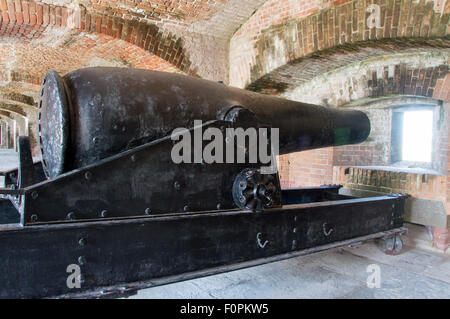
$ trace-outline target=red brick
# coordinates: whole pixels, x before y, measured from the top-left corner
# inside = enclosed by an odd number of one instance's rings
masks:
[[[50,22],[50,9],[49,5],[45,4],[42,7],[43,13],[42,17],[43,21],[42,25],[48,25]]]
[[[39,4],[37,4],[36,6],[37,18],[37,22],[36,20],[37,25],[39,25],[43,24],[43,6]]]
[[[62,8],[61,11],[61,25],[62,27],[66,27],[67,26],[68,12],[67,8]]]

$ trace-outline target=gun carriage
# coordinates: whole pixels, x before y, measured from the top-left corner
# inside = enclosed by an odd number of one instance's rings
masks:
[[[339,185],[327,185],[315,188],[281,189],[277,172],[264,173],[261,169],[269,164],[259,159],[249,160],[252,154],[244,145],[245,162],[220,160],[208,164],[197,152],[195,134],[214,129],[224,133],[221,145],[231,145],[235,155],[243,145],[226,135],[227,129],[254,128],[271,136],[258,137],[259,146],[274,151],[272,128],[278,129],[278,149],[281,154],[324,147],[360,143],[366,139],[370,131],[370,122],[364,112],[311,105],[229,87],[220,83],[164,72],[116,68],[89,68],[73,71],[62,77],[50,70],[43,81],[39,109],[39,142],[43,162],[33,163],[29,138],[19,137],[19,167],[3,173],[5,184],[0,190],[0,297],[40,298],[45,297],[101,297],[132,292],[138,289],[283,259],[374,238],[387,238],[391,241],[390,252],[396,252],[401,245],[398,235],[402,232],[405,195],[396,194],[369,198],[356,198],[339,194]],[[191,161],[175,163],[171,155],[176,139],[173,134],[175,128],[186,128],[183,134],[193,134]],[[80,269],[80,287],[68,287],[68,265],[77,265]],[[209,142],[201,139],[201,150]]]

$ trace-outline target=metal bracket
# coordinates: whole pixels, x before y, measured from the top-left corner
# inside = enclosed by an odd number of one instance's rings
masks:
[[[324,235],[327,237],[331,235],[331,234],[334,230],[331,226],[327,231],[327,223],[323,223],[322,227]]]
[[[216,163],[209,165],[198,163],[174,163],[171,157],[173,142],[170,135],[162,138],[123,152],[82,168],[74,170],[49,180],[25,188],[24,225],[51,222],[74,222],[82,220],[110,219],[120,217],[133,217],[162,214],[184,214],[188,212],[216,210],[218,204],[223,210],[236,208],[231,192],[236,175],[245,168],[258,169],[263,163]],[[204,123],[201,128],[215,127],[219,128],[232,126],[230,122],[216,120]],[[274,176],[274,184],[279,185],[278,176]],[[282,195],[278,185],[277,191]],[[201,179],[202,183],[197,182]]]
[[[19,161],[18,187],[23,188],[35,184],[37,181],[36,174],[33,162],[31,151],[30,140],[28,136],[19,136],[18,139]]]
[[[258,246],[263,249],[264,249],[269,242],[268,240],[265,240],[263,244],[262,242],[262,238],[261,240],[262,233],[258,232],[260,233],[257,233],[257,238],[256,236],[257,240]]]

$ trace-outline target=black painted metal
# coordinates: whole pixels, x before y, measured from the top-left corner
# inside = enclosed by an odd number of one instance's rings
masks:
[[[119,220],[55,224],[12,229],[0,230],[0,270],[0,297],[39,298],[92,290],[102,286],[127,285],[137,282],[247,261],[274,256],[397,228],[403,225],[404,195],[294,205],[290,205],[257,213],[246,211],[219,211],[156,217],[147,217]],[[69,273],[65,271],[70,264],[80,264],[83,282],[80,289],[69,289],[66,283]]]
[[[60,221],[138,216],[222,209],[231,209],[236,207],[232,198],[232,188],[235,176],[245,168],[260,169],[261,163],[228,164],[174,163],[171,158],[172,140],[167,137],[132,149],[98,162],[31,186],[24,189],[25,193],[22,199],[23,206],[24,224],[42,223]],[[274,179],[275,190],[273,196],[274,200],[269,207],[281,206],[281,190],[277,174]],[[202,128],[211,127],[229,127],[232,123],[223,121],[213,121],[205,124]]]
[[[249,189],[238,190],[239,185],[232,186],[244,169],[254,171],[265,165],[260,162],[250,164],[248,160],[241,164],[174,163],[171,157],[173,145],[169,135],[178,127],[185,127],[194,132],[194,120],[203,120],[200,130],[210,127],[219,128],[225,133],[226,128],[249,127],[279,127],[279,143],[281,153],[333,145],[351,144],[363,141],[370,132],[370,124],[365,114],[358,111],[345,111],[295,102],[228,87],[214,82],[168,73],[134,69],[100,68],[88,68],[72,72],[62,78],[54,71],[49,72],[43,82],[40,105],[40,143],[44,167],[51,179],[22,188],[20,198],[14,199],[22,215],[23,224],[86,220],[198,211],[244,207],[255,210],[281,206],[281,190],[278,174],[272,174],[269,181],[254,184],[252,199]],[[237,197],[246,199],[242,205],[232,194],[243,193]],[[30,167],[28,174],[33,173]]]
[[[283,205],[306,203],[318,202],[356,198],[352,196],[342,195],[338,193],[339,189],[343,186],[339,185],[324,185],[317,188],[304,188],[286,189],[282,191]]]
[[[330,243],[268,257],[227,265],[209,268],[191,272],[184,273],[176,275],[161,277],[156,279],[134,282],[130,284],[116,285],[104,287],[100,287],[94,290],[84,291],[77,293],[71,293],[57,296],[56,298],[105,298],[124,297],[136,294],[139,290],[196,278],[203,277],[236,270],[255,266],[268,263],[311,254],[339,247],[359,245],[364,242],[371,240],[377,240],[383,238],[389,238],[403,235],[407,233],[407,228],[402,227],[355,237],[345,240]]]
[[[279,190],[280,188],[277,174],[261,174],[260,170],[246,168],[237,175],[234,181],[232,191],[233,199],[236,206],[242,209],[247,209],[258,212],[274,206],[281,206],[281,194]]]
[[[70,90],[66,86],[65,81],[54,71],[49,71],[43,80],[41,92],[41,100],[39,104],[39,143],[46,174],[51,178],[60,174],[64,171],[65,158],[68,150],[68,146],[70,130],[69,112],[71,111],[70,105],[69,94]],[[78,116],[75,113],[71,113],[74,117]]]
[[[4,199],[0,199],[0,228],[2,226],[1,225],[12,224],[18,224],[20,221],[20,217],[19,213],[10,200]]]
[[[363,112],[340,110],[294,102],[227,87],[213,82],[172,74],[141,70],[106,68],[90,68],[72,72],[62,78],[54,72],[49,72],[44,80],[40,105],[40,146],[49,179],[42,178],[42,166],[31,165],[28,139],[22,139],[20,169],[5,172],[5,188],[0,188],[0,194],[11,201],[0,200],[0,297],[50,297],[92,291],[101,287],[122,285],[174,276],[258,260],[276,259],[283,255],[347,241],[353,238],[396,229],[402,226],[405,196],[397,195],[362,199],[354,199],[338,194],[339,186],[328,185],[315,189],[300,189],[281,191],[278,175],[261,176],[258,171],[264,163],[251,163],[247,160],[239,164],[174,163],[171,157],[173,142],[169,135],[176,127],[186,127],[192,132],[209,128],[218,128],[224,132],[227,128],[248,127],[274,127],[280,129],[280,152],[284,153],[326,146],[359,143],[367,137],[371,126]],[[73,290],[66,286],[67,266],[78,263],[82,272],[82,288]],[[194,128],[193,120],[203,120],[203,125]],[[239,211],[236,206],[257,211]]]
[[[18,168],[14,168],[6,171],[0,171],[0,176],[4,176],[4,186],[9,188],[13,188],[18,186],[18,180],[19,172]],[[36,180],[37,183],[46,180],[46,177],[43,168],[42,162],[34,162],[33,167],[35,172],[34,175],[37,181]]]
[[[358,143],[364,141],[369,134],[370,124],[366,115],[359,111],[324,107],[286,100],[226,86],[215,82],[171,73],[134,69],[96,67],[77,70],[69,73],[62,78],[52,71],[47,74],[42,88],[41,113],[40,125],[41,129],[41,148],[49,176],[55,177],[64,172],[83,167],[131,148],[169,135],[177,127],[193,128],[193,120],[211,121],[220,120],[233,121],[237,105],[247,110],[237,116],[244,118],[243,123],[255,118],[259,124],[280,129],[280,154],[320,147]]]
[[[38,182],[38,179],[34,167],[31,150],[30,141],[28,136],[21,136],[18,138],[19,160],[19,168],[18,173],[19,171],[18,187],[23,188],[34,184]]]

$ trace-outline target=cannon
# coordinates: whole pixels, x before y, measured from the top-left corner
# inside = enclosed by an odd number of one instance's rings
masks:
[[[363,112],[307,104],[233,88],[220,83],[177,74],[136,69],[99,67],[76,70],[62,77],[54,71],[48,72],[43,81],[39,106],[39,145],[43,162],[33,163],[28,138],[19,137],[19,168],[3,173],[5,184],[1,190],[0,223],[6,225],[0,232],[0,249],[7,259],[0,259],[0,268],[9,270],[0,275],[0,297],[102,296],[133,291],[150,286],[258,264],[372,238],[398,236],[402,229],[405,194],[360,199],[338,194],[340,186],[332,185],[302,189],[281,189],[275,161],[277,155],[323,147],[362,143],[370,134],[370,121]],[[26,263],[31,263],[43,273],[38,276],[20,271]],[[67,266],[80,270],[73,286],[68,284]]]
[[[215,82],[169,73],[135,69],[97,67],[78,70],[70,73],[62,78],[55,72],[49,72],[43,82],[40,106],[40,129],[42,157],[48,175],[53,178],[64,172],[82,167],[150,141],[170,135],[176,127],[194,127],[194,120],[235,122],[239,125],[252,126],[264,125],[280,129],[280,154],[306,150],[321,147],[360,143],[366,139],[370,131],[370,124],[366,115],[359,111],[346,111],[276,98],[226,86]]]

